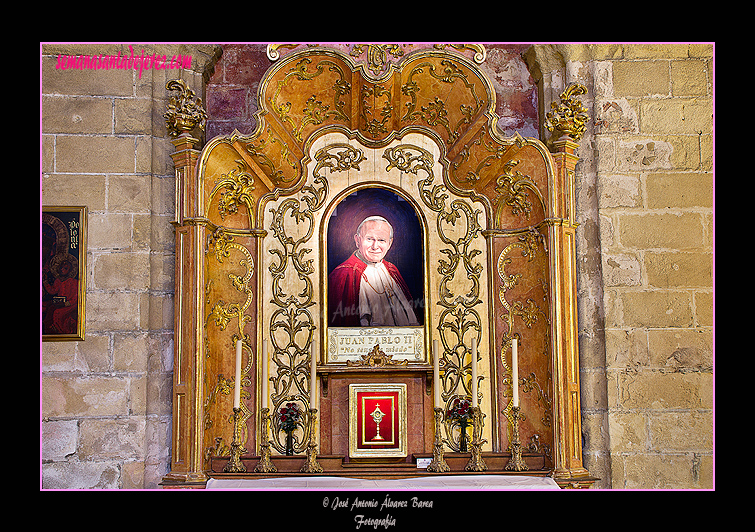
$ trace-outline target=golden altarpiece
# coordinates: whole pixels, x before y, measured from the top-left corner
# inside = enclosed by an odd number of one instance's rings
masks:
[[[167,89],[178,91],[165,114],[174,137],[176,178],[175,246],[176,260],[172,459],[164,484],[201,483],[211,477],[250,477],[320,474],[376,478],[468,472],[551,476],[562,486],[589,486],[593,481],[582,462],[576,302],[574,170],[577,144],[587,118],[577,97],[585,88],[569,87],[547,115],[548,145],[537,139],[501,136],[496,127],[495,92],[474,58],[444,47],[408,54],[392,65],[358,64],[346,54],[323,47],[307,47],[276,60],[260,82],[256,131],[246,136],[237,132],[209,140],[200,152],[190,131],[206,119],[201,103],[180,79],[168,82]],[[411,245],[393,246],[411,270],[417,324],[406,327],[335,326],[329,317],[329,280],[339,231],[353,244],[354,228],[346,222],[368,212],[371,205],[411,215],[395,227],[395,242],[411,240]],[[473,414],[459,417],[460,404]]]

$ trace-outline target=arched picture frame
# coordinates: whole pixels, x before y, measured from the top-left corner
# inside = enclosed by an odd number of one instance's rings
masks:
[[[425,250],[423,230],[419,217],[412,203],[395,191],[381,186],[368,186],[350,190],[338,199],[329,216],[326,230],[328,287],[327,293],[328,363],[341,363],[355,360],[366,355],[379,343],[381,350],[397,360],[424,361],[426,356],[423,344],[425,317]],[[367,266],[374,265],[360,252],[357,234],[369,239],[366,229],[359,231],[361,227],[392,228],[392,236],[382,260],[384,266],[383,277],[390,286],[376,283],[367,278]],[[377,304],[396,304],[394,309],[383,308],[383,321],[373,319],[364,308],[368,303],[364,292],[369,290],[382,296]],[[403,312],[402,317],[411,321],[389,320]],[[391,295],[391,290],[402,291]],[[360,287],[362,292],[360,305]]]

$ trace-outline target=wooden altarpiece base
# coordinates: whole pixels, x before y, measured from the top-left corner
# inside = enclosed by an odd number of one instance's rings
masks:
[[[417,460],[432,458],[432,453],[414,453],[402,461],[390,460],[356,460],[337,455],[318,455],[317,459],[324,471],[318,474],[302,474],[300,470],[306,459],[306,455],[286,456],[273,456],[278,471],[273,474],[249,473],[224,473],[223,469],[228,461],[228,457],[216,457],[211,459],[211,471],[207,475],[217,479],[260,479],[278,477],[324,476],[339,476],[363,479],[391,479],[453,475],[483,474],[543,477],[552,476],[553,470],[545,467],[545,457],[538,453],[523,453],[523,457],[529,469],[525,472],[508,471],[505,468],[511,458],[511,453],[501,453],[483,452],[482,456],[488,467],[486,471],[476,473],[464,470],[470,458],[471,453],[445,452],[444,457],[450,468],[449,472],[441,474],[432,473],[417,467]],[[585,477],[577,480],[573,479],[565,480],[553,478],[561,488],[589,488],[598,478]],[[254,465],[259,461],[259,456],[248,455],[241,458],[249,471],[253,471]]]

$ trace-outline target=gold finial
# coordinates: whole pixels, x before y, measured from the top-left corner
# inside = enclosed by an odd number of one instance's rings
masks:
[[[580,140],[586,129],[586,123],[589,119],[586,109],[579,100],[574,99],[575,96],[587,94],[587,90],[585,86],[580,84],[571,84],[560,96],[560,103],[552,102],[551,105],[552,111],[547,113],[545,126],[549,131],[553,132],[552,141],[558,140],[561,136],[567,136],[576,141]]]
[[[169,80],[166,84],[166,89],[179,91],[178,95],[171,98],[167,105],[168,109],[164,115],[167,123],[167,128],[172,137],[176,137],[184,133],[187,133],[198,127],[203,132],[207,117],[205,110],[202,107],[202,102],[201,98],[196,98],[195,92],[189,88],[184,80],[180,79]]]

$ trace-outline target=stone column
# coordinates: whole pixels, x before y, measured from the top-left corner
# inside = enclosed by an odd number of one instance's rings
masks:
[[[603,299],[603,277],[601,267],[601,251],[598,212],[597,174],[593,128],[597,110],[592,109],[578,153],[576,145],[570,146],[563,142],[560,148],[551,143],[555,158],[571,166],[574,208],[572,221],[576,259],[575,269],[577,297],[580,388],[580,403],[583,441],[582,460],[592,473],[602,479],[594,485],[601,487],[610,487],[610,462],[607,439],[601,436],[607,433],[607,391],[605,375],[605,346]],[[533,45],[523,55],[539,88],[541,136],[547,138],[546,115],[551,109],[551,102],[558,102],[561,93],[572,83],[581,83],[587,88],[582,101],[590,108],[594,99],[593,63],[598,52],[607,57],[616,51],[613,45],[565,45]]]

